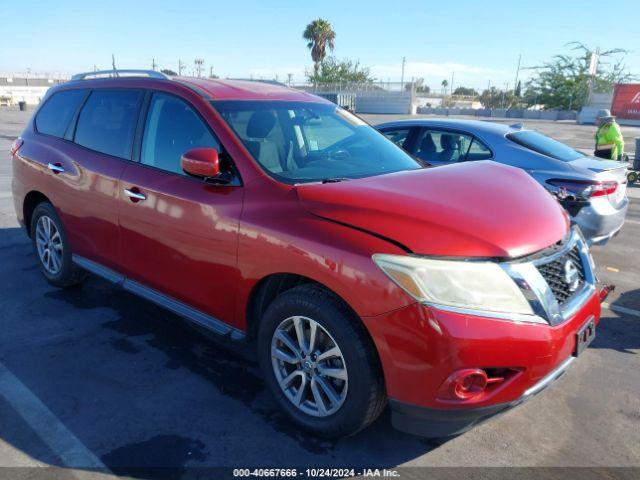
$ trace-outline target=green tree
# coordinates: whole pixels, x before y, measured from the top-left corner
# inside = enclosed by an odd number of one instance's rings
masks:
[[[162,73],[169,76],[175,76],[178,74],[174,71],[169,69],[162,69],[161,72]]]
[[[320,65],[326,57],[327,53],[327,49],[333,52],[334,48],[335,33],[332,28],[331,24],[326,20],[318,18],[307,25],[306,29],[303,33],[303,37],[307,42],[307,46],[310,50],[312,59],[314,63],[314,76],[317,76],[320,69]]]
[[[479,99],[484,108],[511,108],[516,104],[516,100],[514,96],[514,92],[511,90],[507,91],[498,89],[494,86],[489,89],[485,89],[480,95]]]
[[[319,66],[318,71],[307,75],[310,81],[317,83],[371,83],[376,79],[371,76],[369,67],[362,67],[358,61],[346,60],[338,60],[333,57],[327,57]]]
[[[453,95],[470,96],[476,96],[479,94],[478,93],[475,89],[461,86],[459,87],[458,87],[453,91]]]
[[[411,83],[408,83],[404,85],[405,90],[410,91],[412,87],[412,84],[415,85],[415,91],[421,93],[426,93],[426,94],[430,93],[430,88],[429,86],[424,84],[424,77],[420,77],[416,79]]]
[[[446,96],[446,93],[448,85],[448,81],[445,79],[441,82],[441,87],[442,85],[444,93]]]
[[[551,61],[537,67],[532,67],[535,71],[533,77],[527,82],[524,94],[524,100],[528,105],[541,104],[547,109],[572,109],[579,110],[588,102],[590,89],[591,77],[589,70],[592,51],[588,46],[578,42],[571,42],[573,53],[554,56]],[[597,70],[593,78],[593,92],[608,92],[612,90],[614,84],[631,80],[633,76],[629,73],[624,63],[624,57],[628,54],[625,50],[617,48],[601,52]]]

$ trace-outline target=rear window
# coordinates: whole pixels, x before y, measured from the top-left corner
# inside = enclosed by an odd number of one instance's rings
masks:
[[[507,138],[516,143],[535,152],[548,156],[555,159],[567,162],[584,157],[583,154],[564,144],[551,138],[534,131],[521,131],[508,134]]]
[[[69,90],[59,92],[52,95],[45,103],[36,115],[35,122],[36,130],[41,133],[61,138],[64,137],[66,131],[81,102],[86,94],[86,90]]]
[[[119,90],[95,90],[91,94],[81,111],[76,129],[75,143],[99,152],[130,160],[135,128],[142,95],[141,91]]]

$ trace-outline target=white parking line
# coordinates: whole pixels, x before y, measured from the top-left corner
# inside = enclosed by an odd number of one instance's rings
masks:
[[[42,402],[39,398],[24,385],[14,374],[0,362],[0,393],[13,408],[25,421],[42,440],[62,461],[67,467],[86,468],[108,471],[105,466]]]
[[[640,318],[640,311],[633,309],[625,307],[615,305],[611,305],[607,302],[603,302],[601,307],[603,307],[618,313],[623,313],[631,316],[638,317]]]
[[[640,221],[628,219],[626,219],[625,222],[626,223],[640,224]]]

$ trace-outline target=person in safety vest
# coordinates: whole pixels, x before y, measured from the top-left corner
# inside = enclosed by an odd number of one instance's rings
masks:
[[[596,145],[594,155],[601,158],[616,160],[622,160],[624,156],[624,140],[619,126],[616,122],[614,116],[612,116],[609,110],[604,109],[597,112],[596,121],[598,128],[595,135]]]

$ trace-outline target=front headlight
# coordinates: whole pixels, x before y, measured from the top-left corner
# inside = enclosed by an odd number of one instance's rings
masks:
[[[443,260],[406,256],[377,254],[372,256],[375,262],[394,282],[419,301],[431,304],[490,312],[530,315],[534,314],[529,303],[516,284],[497,263],[485,261],[465,261]]]

